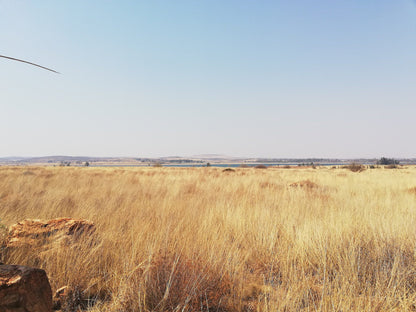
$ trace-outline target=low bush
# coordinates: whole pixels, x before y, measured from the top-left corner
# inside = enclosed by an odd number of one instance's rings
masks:
[[[348,165],[343,167],[344,168],[349,170],[353,172],[361,172],[365,170],[365,166],[361,164],[357,163],[352,163]]]

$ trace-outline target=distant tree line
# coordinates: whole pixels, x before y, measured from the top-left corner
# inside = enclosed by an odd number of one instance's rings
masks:
[[[399,164],[399,161],[392,158],[389,158],[383,157],[381,158],[377,161],[378,166],[379,165],[395,165]]]
[[[60,166],[71,166],[71,162],[69,161],[61,161],[59,165]],[[78,161],[75,163],[78,165],[90,166],[90,163],[87,161],[83,163],[84,162]]]
[[[134,159],[141,162],[156,163],[204,163],[204,161],[202,160],[182,159],[161,159],[143,158],[136,158]]]

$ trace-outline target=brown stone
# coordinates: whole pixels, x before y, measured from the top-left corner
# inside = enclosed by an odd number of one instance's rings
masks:
[[[52,291],[46,274],[44,270],[15,265],[0,265],[0,312],[48,312],[52,311]]]
[[[23,247],[29,247],[42,246],[48,248],[50,244],[65,243],[73,242],[83,234],[92,234],[95,230],[95,226],[93,222],[87,220],[67,218],[57,218],[59,219],[46,220],[29,219],[20,222],[10,227],[8,236],[6,239],[6,248]]]

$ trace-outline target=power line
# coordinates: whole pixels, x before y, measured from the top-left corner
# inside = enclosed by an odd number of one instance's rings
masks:
[[[60,73],[54,70],[40,65],[23,60],[15,58],[2,55],[0,55],[0,57],[5,58],[11,60],[17,61],[32,65],[55,73],[60,74]]]

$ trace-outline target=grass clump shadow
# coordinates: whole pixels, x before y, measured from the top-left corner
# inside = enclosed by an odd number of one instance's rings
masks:
[[[235,172],[235,169],[230,168],[226,168],[221,171],[225,172]]]

